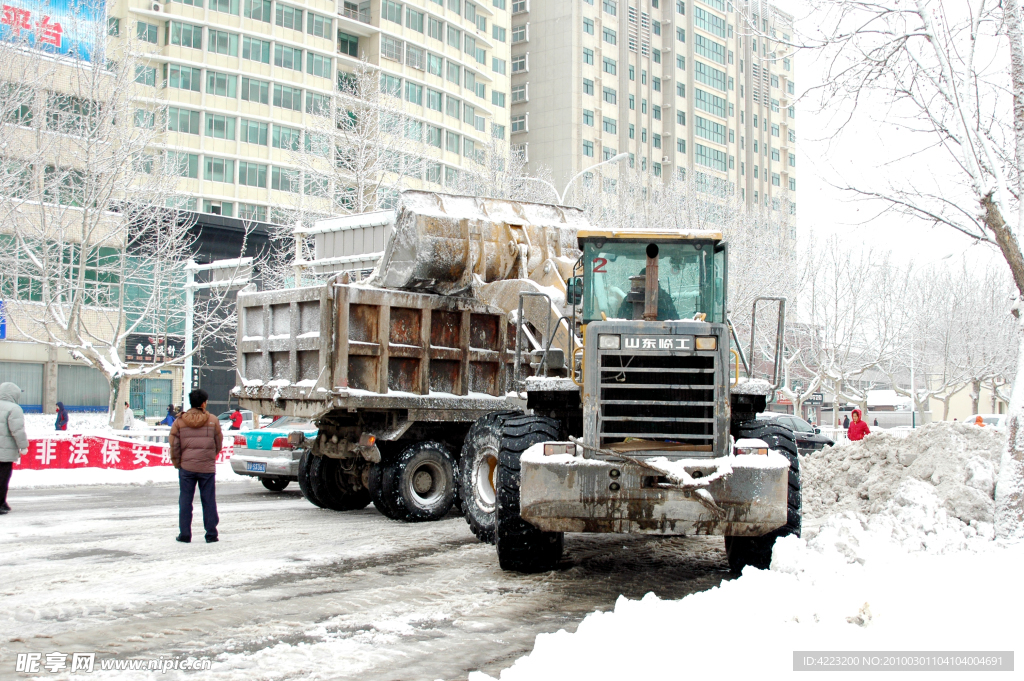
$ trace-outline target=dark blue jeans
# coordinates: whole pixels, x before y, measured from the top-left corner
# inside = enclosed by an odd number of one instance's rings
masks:
[[[206,539],[213,539],[218,537],[217,526],[219,519],[216,506],[215,491],[215,473],[196,473],[179,468],[179,526],[181,536],[186,539],[191,539],[192,533],[191,529],[193,513],[193,504],[196,485],[198,484],[202,506],[205,535]]]

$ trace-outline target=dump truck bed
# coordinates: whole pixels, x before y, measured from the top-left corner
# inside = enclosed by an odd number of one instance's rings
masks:
[[[262,414],[283,414],[316,418],[330,410],[349,409],[409,410],[410,421],[472,421],[480,415],[503,407],[514,360],[506,316],[502,311],[469,298],[398,291],[332,281],[322,286],[239,294],[237,361],[239,384],[235,391],[242,405]]]

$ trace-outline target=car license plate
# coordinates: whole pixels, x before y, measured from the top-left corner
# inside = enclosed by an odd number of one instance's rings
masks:
[[[266,463],[246,462],[246,470],[252,472],[266,472]]]

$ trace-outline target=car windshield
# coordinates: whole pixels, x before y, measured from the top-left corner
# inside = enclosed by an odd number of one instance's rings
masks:
[[[291,416],[285,416],[259,429],[262,430],[270,430],[279,431],[284,429],[291,430],[302,430],[304,431],[317,430],[317,426],[307,419]]]
[[[722,322],[724,261],[714,251],[711,243],[670,242],[658,244],[659,285],[657,319],[662,320],[692,319],[696,313],[706,313],[708,322]],[[647,244],[643,242],[626,243],[613,241],[599,246],[592,241],[584,244],[585,279],[589,284],[584,286],[584,321],[597,321],[603,319],[635,319],[634,301],[627,296],[633,289],[642,309]]]
[[[793,417],[792,420],[794,424],[796,432],[813,432],[814,428],[811,424],[806,421],[802,419],[797,417]]]

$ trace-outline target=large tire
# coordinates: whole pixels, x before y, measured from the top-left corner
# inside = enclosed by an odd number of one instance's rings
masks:
[[[459,483],[463,514],[471,530],[480,541],[491,544],[495,543],[495,475],[498,463],[498,454],[501,444],[503,423],[510,417],[522,416],[522,411],[499,411],[487,415],[477,420],[467,433],[459,464],[460,470]]]
[[[273,492],[281,492],[288,486],[290,482],[287,478],[277,477],[260,477],[261,482],[265,488]]]
[[[310,479],[314,496],[318,499],[322,507],[337,511],[359,510],[367,506],[370,502],[370,493],[343,471],[340,460],[324,456],[316,456],[310,463]]]
[[[532,444],[559,439],[559,423],[555,419],[532,415],[507,417],[503,423],[496,475],[497,492],[495,510],[495,541],[500,567],[504,570],[528,573],[542,572],[553,569],[562,555],[564,535],[560,532],[546,532],[539,530],[521,518],[520,511],[521,456]]]
[[[310,470],[312,459],[316,459],[310,451],[306,450],[301,454],[297,477],[300,489],[304,497],[312,504],[320,508],[325,507],[317,498],[314,493],[310,476]]]
[[[405,520],[405,509],[398,504],[397,496],[394,491],[394,462],[384,457],[381,462],[372,465],[369,472],[369,490],[373,504],[383,516],[393,520]]]
[[[736,438],[755,438],[763,440],[773,449],[786,456],[790,463],[787,502],[787,523],[782,527],[766,535],[759,537],[726,537],[726,551],[731,570],[737,573],[741,572],[743,567],[750,565],[759,569],[769,569],[773,547],[777,538],[789,535],[800,536],[802,511],[801,504],[801,490],[799,457],[795,437],[792,431],[784,426],[764,421],[750,420],[734,424],[732,430]]]
[[[457,470],[452,456],[445,444],[435,441],[426,441],[411,444],[400,454],[394,464],[391,474],[384,476],[383,492],[386,497],[390,491],[394,494],[395,503],[399,509],[404,510],[404,519],[412,522],[438,520],[448,514],[454,503],[458,479]]]

